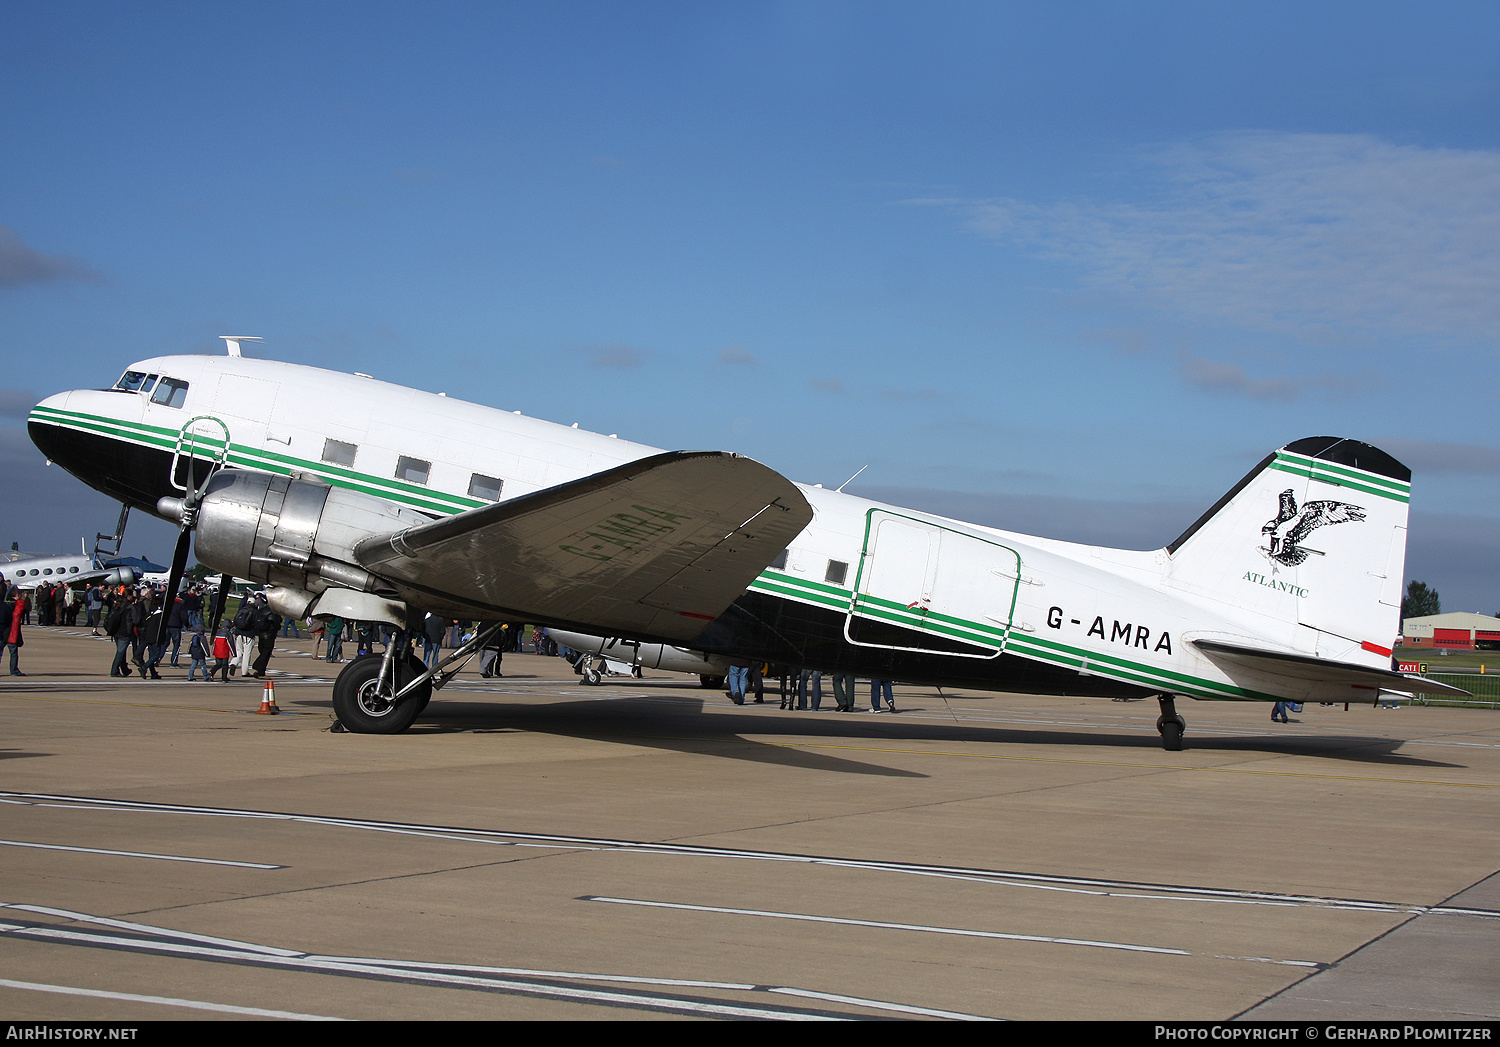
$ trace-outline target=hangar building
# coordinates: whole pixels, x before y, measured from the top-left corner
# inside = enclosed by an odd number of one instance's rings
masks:
[[[1500,618],[1474,613],[1455,612],[1404,619],[1402,625],[1402,646],[1408,648],[1428,648],[1470,650],[1477,649],[1500,649]]]

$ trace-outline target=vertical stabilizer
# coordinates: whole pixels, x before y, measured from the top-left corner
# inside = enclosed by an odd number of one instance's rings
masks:
[[[1166,550],[1170,554],[1164,584],[1271,620],[1265,632],[1284,637],[1289,647],[1322,657],[1372,666],[1387,666],[1399,623],[1411,471],[1389,455],[1368,444],[1340,438],[1316,437],[1292,442],[1266,458]]]

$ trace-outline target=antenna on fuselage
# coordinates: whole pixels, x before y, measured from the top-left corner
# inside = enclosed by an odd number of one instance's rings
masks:
[[[842,492],[844,488],[855,479],[864,471],[868,468],[868,464],[864,466],[836,489],[837,492]]]
[[[242,357],[240,342],[262,342],[263,338],[256,336],[218,336],[227,343],[227,347],[228,355],[232,357]]]

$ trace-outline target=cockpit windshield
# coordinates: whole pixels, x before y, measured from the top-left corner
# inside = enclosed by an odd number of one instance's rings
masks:
[[[114,389],[130,392],[139,392],[148,375],[144,372],[126,371],[115,385]]]

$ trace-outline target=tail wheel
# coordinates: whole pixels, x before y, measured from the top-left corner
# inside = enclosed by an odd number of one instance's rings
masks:
[[[335,682],[333,694],[334,711],[339,721],[352,733],[391,734],[404,732],[425,708],[431,697],[430,683],[425,683],[397,703],[391,700],[392,694],[426,669],[419,659],[408,657],[403,663],[399,658],[393,668],[393,679],[390,686],[380,687],[380,671],[384,655],[369,654],[353,660],[341,671]]]
[[[1182,751],[1185,722],[1180,718],[1164,718],[1159,721],[1158,728],[1161,734],[1164,751]]]

